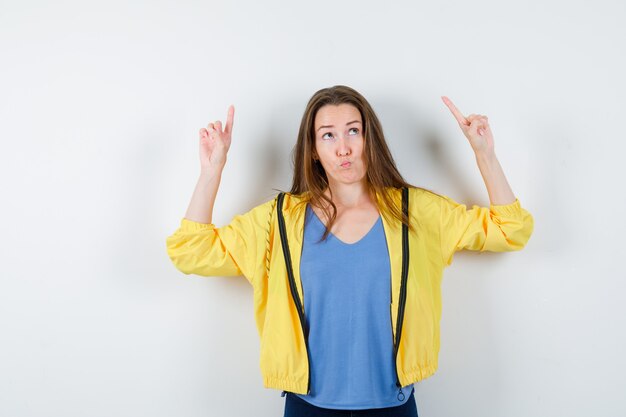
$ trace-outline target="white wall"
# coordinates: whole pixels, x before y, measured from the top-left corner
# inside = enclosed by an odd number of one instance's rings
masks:
[[[490,203],[470,147],[439,96],[448,94],[463,112],[487,114],[495,135],[496,151],[516,196],[535,217],[535,232],[523,252],[499,254],[456,253],[454,264],[444,272],[441,363],[436,375],[416,385],[419,416],[625,416],[623,394],[626,351],[623,259],[626,198],[618,179],[624,178],[625,4],[619,0],[500,2],[495,0],[431,2],[223,2],[7,1],[0,2],[0,179],[1,183],[0,406],[1,416],[282,416],[284,401],[279,391],[263,389],[258,360],[259,343],[253,317],[251,289],[245,279],[186,276],[175,269],[165,252],[165,238],[180,225],[199,172],[197,132],[211,121],[225,118],[228,104],[236,104],[233,142],[215,208],[214,222],[220,225],[273,195],[273,188],[289,189],[291,178],[290,154],[305,104],[317,89],[343,83],[363,93],[377,111],[400,170],[408,181],[437,191],[469,205]]]

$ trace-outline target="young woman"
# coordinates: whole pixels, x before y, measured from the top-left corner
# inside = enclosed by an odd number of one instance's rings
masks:
[[[224,128],[219,120],[199,130],[201,174],[186,214],[179,227],[167,240],[167,253],[176,267],[186,274],[209,276],[245,276],[253,287],[256,325],[261,339],[260,365],[265,388],[279,389],[286,396],[284,416],[417,416],[413,384],[433,374],[437,370],[440,333],[441,301],[440,286],[444,267],[450,265],[456,250],[509,251],[522,250],[533,232],[533,218],[511,191],[494,151],[493,136],[486,116],[475,114],[464,117],[448,98],[442,97],[472,147],[490,198],[490,207],[473,206],[471,210],[447,197],[405,182],[397,169],[387,145],[380,122],[366,99],[352,88],[340,85],[319,90],[311,97],[304,113],[294,151],[294,176],[290,192],[282,193],[232,220],[230,224],[217,228],[212,222],[212,210],[231,140],[235,108],[230,107]]]

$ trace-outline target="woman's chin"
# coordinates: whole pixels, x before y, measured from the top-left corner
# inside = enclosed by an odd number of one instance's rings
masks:
[[[344,175],[340,175],[337,177],[333,177],[333,182],[337,184],[351,184],[358,183],[364,181],[365,181],[365,175],[358,176],[353,173],[347,173],[347,171]]]

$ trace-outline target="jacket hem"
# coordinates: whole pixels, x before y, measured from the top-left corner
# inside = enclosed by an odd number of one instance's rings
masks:
[[[429,366],[418,367],[411,370],[403,373],[401,380],[408,381],[402,386],[406,386],[408,385],[422,380],[427,378],[431,376],[435,373],[437,369],[437,365],[427,365]]]
[[[268,388],[282,390],[305,395],[307,394],[307,386],[308,382],[307,378],[303,379],[294,379],[282,377],[263,377],[264,388]]]

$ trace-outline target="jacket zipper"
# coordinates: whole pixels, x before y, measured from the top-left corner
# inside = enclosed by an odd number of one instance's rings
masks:
[[[305,347],[307,355],[308,366],[307,395],[311,394],[310,393],[311,370],[309,358],[308,335],[308,327],[307,327],[303,308],[295,285],[295,280],[293,273],[290,252],[287,240],[284,219],[282,213],[282,206],[284,194],[282,192],[279,196],[277,208],[279,213],[278,219],[281,233],[280,234],[283,251],[287,268],[291,294],[298,310],[299,318],[305,341]],[[285,392],[284,390],[281,396],[284,396]]]
[[[396,330],[396,339],[394,345],[394,364],[396,372],[396,385],[399,389],[397,399],[402,402],[405,398],[399,378],[397,367],[397,359],[402,330],[404,311],[406,300],[406,290],[408,271],[409,254],[408,247],[408,228],[403,224],[402,234],[403,256],[401,282],[400,296],[398,312],[398,316]],[[403,212],[408,212],[408,190],[403,189],[402,200]]]

